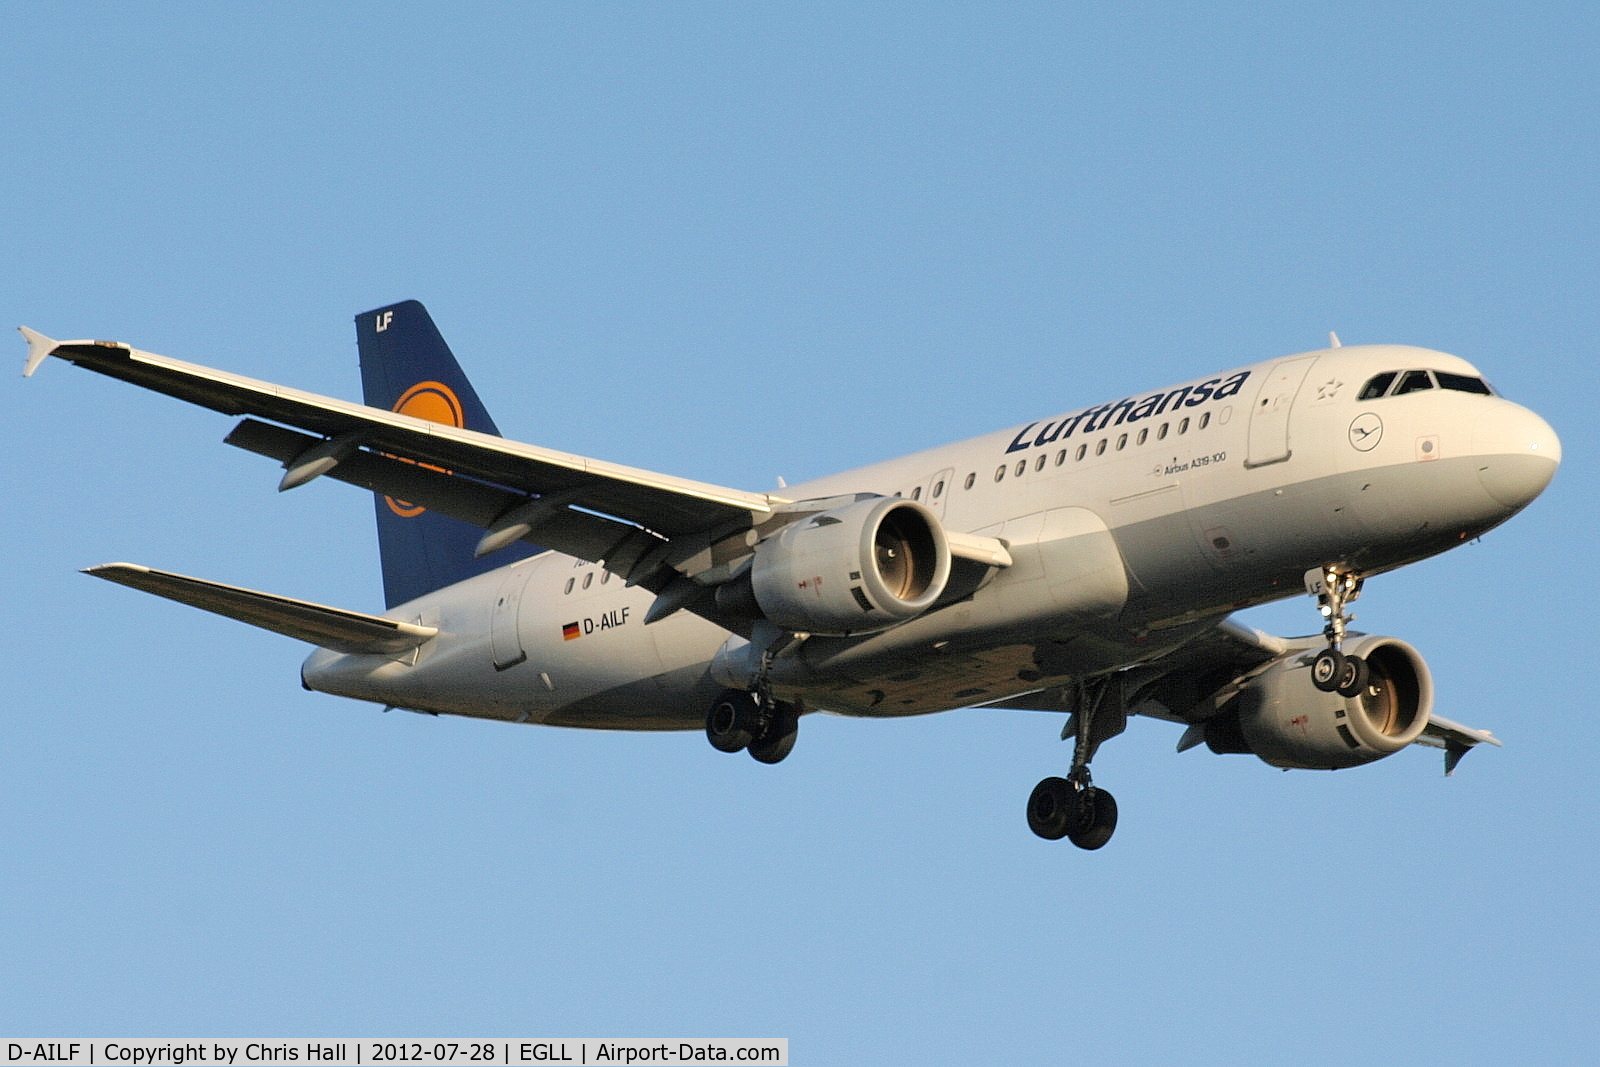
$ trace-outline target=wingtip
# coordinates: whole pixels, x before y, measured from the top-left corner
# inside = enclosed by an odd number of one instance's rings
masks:
[[[130,573],[148,573],[150,568],[126,562],[112,562],[92,566],[81,569],[80,573],[92,576],[106,578],[112,575]]]
[[[57,341],[25,326],[21,326],[17,328],[29,345],[29,352],[23,371],[23,377],[31,377],[40,364],[58,345]]]

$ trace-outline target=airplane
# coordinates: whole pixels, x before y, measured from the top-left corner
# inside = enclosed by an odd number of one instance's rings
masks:
[[[1414,743],[1443,749],[1447,776],[1467,751],[1496,737],[1434,714],[1432,676],[1421,654],[1401,639],[1351,630],[1349,608],[1368,579],[1473,540],[1525,508],[1551,481],[1562,457],[1559,438],[1539,415],[1497,394],[1471,364],[1451,354],[1403,345],[1330,346],[1115,399],[768,493],[721,487],[504,439],[422,304],[408,300],[356,316],[364,405],[304,392],[102,341],[56,341],[25,327],[27,377],[49,356],[241,419],[225,442],[281,463],[280,492],[328,476],[374,493],[386,611],[361,613],[120,562],[87,568],[87,573],[316,645],[300,669],[305,689],[426,713],[610,730],[703,730],[713,748],[773,765],[791,754],[804,713],[893,718],[974,706],[1062,713],[1074,753],[1066,773],[1039,781],[1025,809],[1033,833],[1093,850],[1106,845],[1117,825],[1116,800],[1089,773],[1094,753],[1138,714],[1183,726],[1177,748],[1252,755],[1278,768],[1341,769],[1380,760]],[[1271,636],[1230,618],[1236,610],[1303,594],[1315,598],[1324,628],[1306,637]]]

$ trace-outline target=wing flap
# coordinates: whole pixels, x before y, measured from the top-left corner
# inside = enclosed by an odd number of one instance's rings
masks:
[[[496,486],[385,455],[357,451],[327,471],[324,475],[485,529],[528,500],[527,496]],[[553,509],[528,531],[522,539],[592,562],[606,561],[608,569],[626,576],[641,557],[666,542],[641,527],[599,515],[563,507]],[[252,419],[245,419],[226,437],[226,443],[289,465],[322,443],[320,439]]]
[[[84,573],[329,649],[345,653],[396,654],[419,646],[437,634],[437,629],[359,613],[125,563],[111,563],[85,569]]]

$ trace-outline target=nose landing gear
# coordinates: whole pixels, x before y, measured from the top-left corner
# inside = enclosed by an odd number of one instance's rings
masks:
[[[1345,655],[1341,648],[1347,624],[1355,618],[1346,612],[1346,606],[1359,597],[1364,580],[1336,565],[1329,564],[1307,572],[1305,578],[1308,593],[1317,597],[1320,613],[1327,620],[1323,632],[1330,646],[1316,654],[1311,667],[1312,684],[1319,690],[1354,698],[1365,689],[1370,679],[1370,670],[1362,657]]]

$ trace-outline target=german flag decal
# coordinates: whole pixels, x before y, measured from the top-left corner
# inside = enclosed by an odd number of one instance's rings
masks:
[[[578,622],[572,622],[562,626],[563,639],[569,641],[581,637],[581,629]]]

